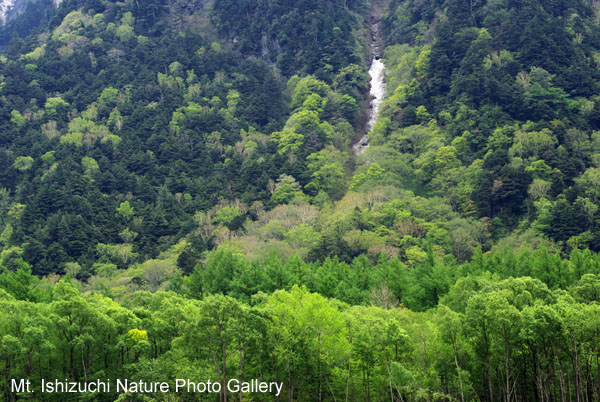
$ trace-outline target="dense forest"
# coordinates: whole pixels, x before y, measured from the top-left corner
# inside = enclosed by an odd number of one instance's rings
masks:
[[[66,401],[461,401],[591,401],[600,399],[600,77],[600,8],[596,2],[577,0],[388,0],[64,0],[53,10],[33,7],[0,31],[0,129],[0,391],[3,400]],[[136,381],[210,380],[222,386],[217,393],[156,392],[41,394],[41,380],[67,379],[82,382],[125,378]],[[386,93],[365,152],[354,153],[351,146],[363,134],[368,113],[373,23],[381,27]],[[281,394],[229,392],[225,384],[232,379],[283,383]],[[31,379],[36,393],[13,391],[11,379]]]

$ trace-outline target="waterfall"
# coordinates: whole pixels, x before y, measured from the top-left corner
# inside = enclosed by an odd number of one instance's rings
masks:
[[[361,138],[352,146],[354,152],[358,155],[365,151],[368,145],[368,134],[372,129],[377,121],[380,104],[383,100],[385,88],[384,73],[384,64],[380,58],[380,41],[378,33],[379,27],[379,23],[375,23],[372,29],[372,59],[369,71],[370,81],[370,90],[369,95],[371,100],[369,106],[368,115],[368,119]]]

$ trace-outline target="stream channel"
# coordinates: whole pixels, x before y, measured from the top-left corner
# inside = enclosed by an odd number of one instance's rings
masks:
[[[376,123],[378,117],[379,107],[383,99],[385,89],[384,70],[385,66],[381,59],[382,55],[382,42],[380,36],[380,22],[378,17],[371,22],[370,32],[372,61],[369,71],[370,81],[370,88],[369,97],[370,101],[367,113],[368,118],[364,127],[361,131],[362,134],[359,140],[352,145],[353,152],[358,155],[364,152],[368,145],[368,134]]]

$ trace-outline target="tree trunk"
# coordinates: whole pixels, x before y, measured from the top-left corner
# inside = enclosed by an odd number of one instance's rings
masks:
[[[550,341],[552,352],[556,361],[558,368],[558,372],[559,382],[561,397],[561,402],[566,402],[566,393],[564,381],[564,375],[560,359],[555,347],[554,342]]]
[[[600,398],[600,364],[599,355],[596,356],[597,370],[597,398],[595,399],[599,400]]]
[[[220,325],[219,327],[219,333],[221,338],[222,358],[222,370],[223,374],[222,379],[222,386],[224,398],[224,402],[227,402],[226,376],[226,346],[225,339],[221,336],[222,332],[222,329]]]
[[[486,364],[488,375],[488,389],[490,400],[490,402],[494,402],[493,389],[492,380],[492,376],[490,360],[489,347],[488,342],[487,335],[484,331],[485,350],[486,358]]]
[[[581,402],[580,378],[580,370],[579,363],[578,359],[577,346],[575,341],[573,341],[573,351],[574,362],[573,360],[574,368],[574,377],[576,394],[576,398],[577,402]]]
[[[457,369],[459,380],[460,391],[461,397],[461,402],[465,402],[464,397],[464,395],[462,377],[461,369],[459,365],[457,356],[456,337],[454,336],[453,335],[452,339],[454,355],[455,364]]]
[[[70,375],[73,380],[75,378],[74,363],[74,352],[72,344],[71,343],[69,357]]]
[[[245,344],[243,344],[239,339],[238,341],[238,345],[240,356],[240,382],[244,382],[244,360]],[[243,398],[243,394],[240,390],[239,400],[242,402]]]
[[[510,376],[509,367],[510,353],[510,349],[506,329],[504,329],[504,333],[505,359],[505,394],[506,402],[510,402],[512,398],[511,397],[512,391],[511,393]]]
[[[213,361],[214,366],[215,364],[215,369],[218,375],[218,379],[221,384],[222,384],[222,377],[220,368],[217,360],[216,355],[213,348],[209,344],[209,350],[210,350]],[[221,390],[220,395],[220,401],[224,400],[223,399],[223,390]]]
[[[291,379],[290,364],[289,357],[287,360],[287,366],[288,384],[288,402],[292,402],[293,395],[292,394],[292,384]]]
[[[9,385],[8,372],[9,374],[10,366],[8,356],[5,359],[5,360],[4,381],[6,386],[7,392],[9,396],[11,402],[15,402],[16,400],[14,393],[11,391],[11,387]]]
[[[318,351],[318,402],[322,402],[322,388],[321,367],[321,360],[320,356],[321,348],[321,332],[319,329],[318,334],[318,346],[319,344]]]
[[[349,395],[349,391],[351,375],[351,360],[349,355],[348,360],[348,373],[346,387],[346,393],[345,402],[348,402]],[[600,371],[600,366],[599,369]]]

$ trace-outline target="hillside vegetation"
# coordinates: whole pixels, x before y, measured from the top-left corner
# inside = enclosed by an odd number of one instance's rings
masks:
[[[600,14],[595,3],[581,1],[389,0],[382,21],[387,93],[365,152],[357,156],[350,148],[364,126],[368,88],[370,1],[352,0],[150,0],[146,1],[64,0],[51,20],[23,39],[14,37],[0,59],[0,355],[5,367],[0,386],[6,400],[25,400],[32,395],[14,395],[7,386],[11,378],[88,380],[125,378],[173,383],[177,377],[226,383],[231,378],[284,382],[282,394],[151,394],[46,395],[44,400],[159,401],[507,401],[579,401],[600,399],[600,123]]]

